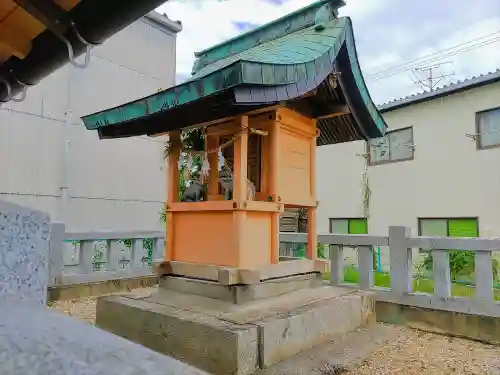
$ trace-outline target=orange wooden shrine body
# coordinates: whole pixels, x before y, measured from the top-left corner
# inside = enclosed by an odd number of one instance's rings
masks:
[[[166,251],[165,260],[244,269],[255,269],[279,263],[279,217],[285,207],[304,207],[308,209],[308,252],[311,259],[316,259],[316,210],[317,206],[316,187],[316,140],[318,132],[315,120],[285,107],[274,107],[260,113],[249,113],[243,116],[220,121],[206,128],[206,150],[216,149],[224,138],[240,133],[233,144],[233,200],[223,200],[218,181],[218,152],[209,153],[210,170],[207,201],[197,202],[178,202],[179,174],[177,163],[180,153],[180,134],[176,132],[169,133],[171,149],[168,164],[168,199],[166,205]],[[257,181],[255,200],[248,200],[247,185],[249,169]],[[256,129],[261,132],[259,147],[249,148],[249,133],[247,129]],[[259,162],[257,168],[248,168],[249,155],[256,155]]]

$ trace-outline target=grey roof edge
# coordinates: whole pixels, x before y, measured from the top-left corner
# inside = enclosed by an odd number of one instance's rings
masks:
[[[158,24],[162,26],[168,30],[174,33],[177,33],[183,30],[182,23],[179,22],[181,21],[174,21],[170,19],[165,15],[160,14],[156,11],[152,11],[145,15],[145,18]]]
[[[383,113],[412,105],[428,101],[460,92],[494,83],[500,81],[500,68],[495,71],[484,74],[446,85],[435,90],[412,95],[408,96],[404,98],[391,101],[378,106],[378,110]]]

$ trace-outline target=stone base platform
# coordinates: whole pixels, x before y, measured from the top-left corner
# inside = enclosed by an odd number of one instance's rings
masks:
[[[268,367],[294,355],[299,352],[331,340],[364,325],[375,322],[375,295],[371,292],[338,288],[321,283],[317,273],[268,280],[256,285],[224,285],[211,281],[205,281],[169,276],[163,277],[158,290],[148,297],[119,296],[103,297],[98,300],[96,325],[103,329],[217,375],[246,375]]]

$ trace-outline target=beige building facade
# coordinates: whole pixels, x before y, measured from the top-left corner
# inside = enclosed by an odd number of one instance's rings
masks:
[[[163,154],[163,138],[138,137],[119,140],[99,140],[97,133],[86,131],[79,117],[147,95],[175,84],[176,34],[182,30],[181,25],[154,11],[124,29],[99,46],[92,49],[90,63],[86,69],[78,69],[68,64],[28,90],[26,100],[20,103],[9,102],[0,106],[0,199],[45,211],[51,215],[52,220],[65,222],[69,231],[130,230],[160,230],[163,226],[158,217],[166,194],[166,187]]]
[[[373,140],[368,144],[362,141],[322,147],[318,149],[318,195],[321,203],[318,212],[318,227],[320,232],[362,232],[364,220],[367,233],[387,235],[389,226],[408,226],[414,235],[500,237],[500,71],[448,86],[437,90],[386,104],[380,108],[389,127],[389,132],[384,138]],[[380,254],[381,267],[388,268],[387,249],[376,249]]]

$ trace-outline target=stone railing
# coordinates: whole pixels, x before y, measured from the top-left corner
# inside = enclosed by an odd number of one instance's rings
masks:
[[[54,222],[51,226],[50,255],[50,275],[49,286],[63,286],[152,276],[151,263],[163,257],[165,246],[164,232],[147,231],[139,232],[66,232],[64,224]]]
[[[500,250],[500,238],[489,239],[483,238],[451,238],[429,237],[411,237],[409,229],[404,227],[389,227],[389,236],[318,234],[318,242],[324,245],[329,245],[330,271],[331,283],[335,285],[368,289],[374,290],[377,294],[377,301],[393,303],[417,307],[493,317],[500,317],[500,303],[495,301],[494,290],[493,261],[492,253]],[[473,296],[469,297],[452,296],[452,285],[449,255],[449,251],[473,251],[475,260],[475,283]],[[413,291],[414,283],[412,265],[412,252],[414,248],[427,249],[431,251],[433,262],[433,276],[434,294]],[[389,247],[390,267],[390,288],[374,286],[374,279],[373,248],[378,246]],[[357,265],[358,284],[348,284],[344,282],[344,247],[357,247],[358,260]],[[306,243],[308,234],[299,233],[281,233],[280,241],[287,243]]]
[[[411,306],[489,316],[500,317],[500,304],[494,300],[494,279],[492,269],[493,260],[491,252],[500,251],[500,239],[467,238],[410,237],[406,227],[390,227],[389,236],[318,234],[318,243],[330,246],[329,253],[331,270],[330,275],[331,283],[348,287],[359,287],[376,290],[378,301],[397,303]],[[66,232],[63,224],[55,223],[51,227],[50,256],[50,286],[70,285],[153,276],[151,270],[151,261],[162,259],[164,252],[164,232],[105,232],[71,233]],[[475,256],[475,277],[474,296],[470,298],[452,296],[452,285],[448,249],[455,251],[473,251]],[[433,257],[433,294],[417,292],[413,291],[412,248],[430,249]],[[374,286],[373,246],[389,247],[390,267],[390,288]],[[357,247],[357,262],[358,284],[344,283],[344,247]],[[303,233],[280,233],[281,244],[287,243],[304,244],[307,240],[307,235]],[[100,251],[102,258],[96,256]]]

